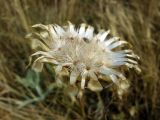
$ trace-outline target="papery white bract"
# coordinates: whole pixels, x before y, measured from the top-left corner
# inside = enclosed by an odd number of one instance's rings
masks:
[[[44,63],[49,63],[53,64],[55,69],[56,73],[60,74],[64,67],[66,68],[70,74],[69,79],[70,77],[70,84],[75,86],[79,77],[80,79],[80,83],[81,89],[88,88],[94,91],[98,91],[104,89],[99,81],[99,76],[107,76],[118,86],[123,89],[127,88],[128,83],[124,75],[116,69],[122,66],[126,66],[129,68],[134,68],[140,71],[137,61],[140,58],[134,54],[132,50],[128,49],[117,51],[116,48],[122,45],[129,44],[125,41],[121,40],[117,37],[107,38],[109,31],[101,31],[97,34],[94,33],[94,27],[85,24],[81,24],[81,26],[76,29],[74,25],[70,21],[68,26],[61,27],[58,25],[47,25],[37,24],[32,27],[35,28],[39,28],[40,32],[33,33],[28,36],[31,38],[40,40],[43,51],[38,51],[30,56],[38,56],[36,60],[33,63],[32,67],[37,70],[41,71]],[[121,81],[125,81],[126,85],[122,84],[120,86]],[[85,82],[87,77],[89,81]]]

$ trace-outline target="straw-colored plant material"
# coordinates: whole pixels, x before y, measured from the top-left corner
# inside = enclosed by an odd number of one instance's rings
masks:
[[[61,73],[64,69],[68,71],[70,75],[70,85],[79,85],[81,89],[88,88],[93,91],[99,91],[103,89],[102,84],[98,81],[100,76],[106,76],[110,78],[121,90],[127,89],[129,85],[127,81],[125,76],[120,72],[117,69],[123,66],[127,66],[129,68],[134,68],[140,72],[137,61],[139,57],[133,53],[133,51],[129,49],[117,50],[115,49],[121,46],[128,45],[128,42],[121,40],[117,37],[108,38],[109,31],[103,31],[105,30],[100,31],[96,34],[93,27],[85,24],[81,24],[81,26],[76,29],[74,25],[70,21],[68,26],[61,27],[58,25],[47,25],[37,24],[32,27],[38,30],[34,33],[27,35],[32,39],[40,41],[40,46],[44,51],[38,51],[30,56],[32,58],[37,55],[37,59],[33,63],[32,67],[37,71],[41,71],[43,67],[44,63],[49,63],[53,64],[56,74],[61,75]],[[104,81],[107,78],[102,77]],[[39,28],[39,33],[38,31]],[[117,92],[120,93],[122,92]]]

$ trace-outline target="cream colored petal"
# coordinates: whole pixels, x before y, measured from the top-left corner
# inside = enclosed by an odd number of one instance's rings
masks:
[[[42,62],[42,63],[46,62],[47,63],[51,63],[57,65],[59,63],[57,61],[52,58],[49,58],[42,56],[38,58],[32,63],[35,64],[38,62]]]
[[[110,30],[107,31],[105,31],[105,32],[101,34],[99,38],[102,43],[110,32]]]
[[[53,41],[55,41],[53,40],[59,37],[54,29],[52,25],[48,25],[48,29],[50,29],[48,31]]]
[[[117,52],[110,52],[110,56],[111,54],[112,58],[116,59],[117,58],[122,58],[127,57],[132,58],[139,59],[139,56],[138,56],[133,53],[124,53],[126,52],[120,53],[119,51]]]
[[[43,64],[40,60],[44,58],[44,56],[42,56],[38,58],[33,62],[32,67],[35,71],[41,72],[43,68]]]
[[[43,44],[49,48],[49,41],[47,40],[43,37],[42,36],[41,34],[37,33],[33,33],[33,38],[31,39],[35,38],[39,38],[38,39],[34,39],[34,40],[38,40],[42,42]]]
[[[85,34],[85,30],[86,24],[81,24],[81,25],[78,32],[81,37],[83,37]]]
[[[101,68],[99,72],[107,76],[109,75],[113,75],[111,74],[115,75],[123,80],[126,80],[125,76],[121,73],[117,71],[110,68],[104,67],[102,68]]]
[[[88,83],[88,88],[93,91],[101,91],[103,88],[99,81],[97,80],[98,81],[94,80],[90,80]]]
[[[84,89],[85,85],[86,79],[88,72],[87,70],[84,70],[81,76],[82,76],[81,83],[81,88]]]
[[[40,57],[39,57],[32,63],[35,63],[39,61],[44,58],[46,57],[42,56]]]
[[[117,77],[118,76],[111,74],[113,75],[110,75],[111,80],[115,83],[117,84],[119,81]]]
[[[102,31],[99,31],[99,33],[95,35],[96,40],[99,41],[100,41],[100,37],[104,32],[104,30],[100,30]]]
[[[49,28],[45,25],[41,24],[36,24],[31,27],[36,28],[38,28],[39,26],[39,28],[47,30]]]
[[[117,41],[118,41],[119,37],[115,37],[111,38],[105,41],[104,43],[106,47],[107,47],[113,43]]]
[[[122,50],[114,52],[112,53],[115,54],[134,54],[133,50],[127,49],[126,50]]]
[[[75,71],[73,70],[70,75],[70,82],[71,86],[73,83],[74,85],[76,81],[79,74]]]
[[[42,55],[48,57],[53,57],[48,53],[50,52],[38,51],[36,52],[30,56]]]
[[[63,36],[65,32],[63,28],[58,25],[54,25],[54,28],[57,34],[57,35],[62,36]]]
[[[40,32],[40,34],[42,37],[47,39],[48,35],[49,36],[48,32],[44,31],[42,32]]]
[[[141,71],[141,69],[137,66],[139,65],[135,65],[134,68],[136,71],[140,73]]]
[[[44,58],[40,60],[42,62],[51,63],[56,65],[59,64],[57,61],[52,58]]]
[[[128,62],[133,64],[137,64],[139,63],[135,60],[134,60],[127,58],[118,58],[116,59],[112,59],[114,63],[115,62],[119,61],[122,62]]]
[[[82,76],[81,83],[81,89],[84,89],[86,80],[86,77]]]
[[[68,22],[69,26],[68,27],[68,31],[71,32],[75,32],[75,29],[73,24],[69,21]]]
[[[32,39],[31,47],[34,49],[37,49],[39,47],[43,48],[44,51],[49,51],[50,49],[48,45],[47,45],[43,42],[36,39]]]
[[[92,26],[88,26],[88,28],[86,30],[85,36],[84,37],[88,38],[90,41],[92,39],[93,35],[94,28]]]
[[[72,33],[72,36],[76,36],[78,34],[75,29],[75,26],[70,22],[68,22],[69,26],[68,27],[68,31],[71,35]]]
[[[60,64],[63,66],[70,66],[74,63],[68,62]]]
[[[108,46],[109,49],[111,50],[115,48],[124,44],[128,44],[128,42],[124,41],[118,41]]]
[[[128,63],[124,61],[112,61],[112,64],[109,66],[114,67],[116,67],[124,65],[130,68],[134,68],[132,67],[136,66],[130,63]]]

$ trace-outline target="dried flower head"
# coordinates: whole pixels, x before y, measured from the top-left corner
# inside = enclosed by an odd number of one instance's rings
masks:
[[[101,31],[97,34],[94,33],[94,28],[91,26],[85,24],[81,24],[81,25],[77,30],[74,25],[69,22],[68,26],[61,27],[57,25],[47,25],[37,24],[32,27],[39,29],[39,32],[33,33],[29,35],[32,39],[37,39],[41,41],[41,46],[44,51],[39,51],[31,55],[31,57],[38,56],[36,60],[35,59],[32,66],[36,70],[41,71],[43,67],[44,63],[50,63],[54,66],[56,73],[60,75],[64,68],[69,72],[70,84],[75,85],[79,82],[82,90],[86,87],[94,91],[102,90],[103,87],[99,81],[99,78],[102,78],[101,76],[105,76],[111,79],[115,83],[116,83],[119,88],[121,88],[120,92],[128,87],[128,83],[125,77],[122,73],[117,70],[122,66],[127,66],[127,68],[134,68],[140,71],[139,67],[137,65],[137,60],[139,57],[133,53],[133,51],[129,49],[121,50],[116,50],[117,47],[128,44],[126,41],[121,40],[117,37],[108,38],[109,31]],[[107,78],[103,78],[105,81]],[[87,83],[86,81],[87,78]]]

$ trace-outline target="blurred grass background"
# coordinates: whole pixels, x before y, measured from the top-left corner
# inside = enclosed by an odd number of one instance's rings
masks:
[[[160,0],[0,0],[0,119],[3,120],[86,120],[156,120],[160,119],[160,73]],[[86,90],[84,100],[72,103],[70,98],[66,91],[66,86],[58,87],[54,84],[54,71],[50,70],[50,66],[45,66],[45,70],[40,74],[26,68],[28,62],[28,58],[33,52],[32,47],[34,46],[32,42],[25,38],[26,34],[30,32],[33,24],[41,23],[46,24],[56,23],[60,25],[65,25],[69,21],[77,25],[78,25],[84,22],[94,26],[98,30],[101,28],[111,30],[112,35],[117,36],[130,42],[133,46],[135,53],[139,55],[141,59],[140,64],[143,73],[138,74],[133,70],[125,73],[131,84],[131,86],[121,101],[114,92],[114,90],[106,89],[99,93],[95,93]]]

